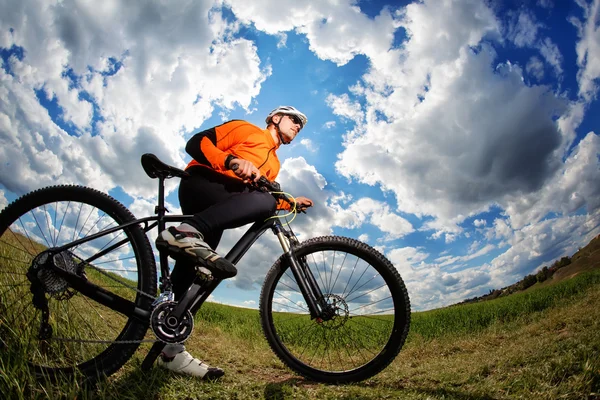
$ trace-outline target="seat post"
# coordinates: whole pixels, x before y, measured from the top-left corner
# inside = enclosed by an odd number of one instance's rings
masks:
[[[166,224],[164,220],[165,213],[169,211],[164,206],[165,201],[164,196],[164,185],[165,177],[159,175],[158,180],[158,204],[155,208],[155,212],[158,216],[158,231],[159,233],[166,229]],[[170,279],[170,273],[168,260],[168,256],[166,252],[160,252],[159,256],[161,273],[159,289],[161,293],[169,292],[172,291],[172,285]]]
[[[158,229],[160,233],[166,228],[164,220],[165,213],[168,211],[163,204],[165,203],[164,196],[164,184],[165,178],[161,176],[158,179],[158,204],[155,208],[155,212],[158,216]]]

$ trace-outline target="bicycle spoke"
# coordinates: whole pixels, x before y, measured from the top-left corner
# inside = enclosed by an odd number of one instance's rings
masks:
[[[47,239],[39,223],[35,214],[36,213],[32,213],[32,215],[40,232],[45,242],[48,247],[52,247],[50,243]]]
[[[65,207],[65,211],[63,214],[63,216],[60,224],[58,230],[59,234],[58,237],[60,237],[60,232],[62,232],[62,229],[65,218],[71,202],[69,201]],[[57,208],[58,210],[58,205]]]
[[[118,202],[106,195],[90,189],[73,186],[56,186],[28,194],[3,211],[4,221],[13,221],[0,232],[0,324],[2,343],[24,357],[24,361],[45,376],[67,373],[75,366],[87,368],[84,374],[111,373],[134,353],[136,345],[124,345],[119,352],[108,351],[116,340],[134,343],[144,337],[147,326],[95,301],[70,287],[69,281],[55,271],[57,267],[117,296],[149,309],[150,299],[154,299],[156,275],[144,231],[137,224],[121,229],[114,228],[135,219]],[[35,259],[37,272],[30,278],[26,276]],[[150,272],[141,279],[143,262]],[[107,229],[116,229],[112,233],[101,234]],[[43,331],[44,340],[39,339],[41,327]],[[76,240],[82,242],[75,246],[71,244]],[[65,248],[59,254],[56,248]],[[40,301],[37,296],[46,297]]]
[[[350,239],[331,237],[324,237],[310,240],[295,250],[301,266],[308,275],[312,274],[314,280],[307,279],[306,285],[318,285],[308,293],[321,293],[322,297],[318,300],[320,314],[312,318],[307,309],[302,316],[292,317],[292,313],[298,313],[297,304],[308,304],[308,299],[296,288],[300,286],[293,277],[289,265],[284,265],[269,289],[272,296],[269,304],[274,330],[267,332],[267,339],[281,357],[289,366],[318,381],[333,382],[351,382],[364,379],[383,369],[396,355],[403,343],[407,330],[399,327],[408,319],[399,318],[408,308],[395,309],[399,304],[404,306],[397,297],[406,295],[403,289],[393,291],[398,287],[397,273],[393,266],[375,250]],[[356,250],[348,246],[350,242],[358,244]],[[287,310],[289,314],[274,311]],[[278,337],[274,343],[270,337]],[[402,329],[399,338],[397,329]]]
[[[319,279],[322,286],[322,287],[326,287],[325,283],[323,281],[323,277],[322,279],[321,273],[318,267],[319,263],[314,259],[314,254],[311,254],[311,255],[313,259],[313,263],[317,272],[317,275]],[[326,267],[324,266],[323,266],[324,268]],[[325,274],[325,271],[324,272]]]
[[[344,253],[344,258],[341,264],[340,265],[339,269],[334,282],[332,286],[332,290],[334,289],[337,282],[339,278],[341,272],[345,263],[346,259],[348,255],[347,253]]]
[[[346,286],[342,292],[342,295],[340,296],[345,297],[346,295],[346,290],[348,287],[351,281],[359,261],[361,260],[358,258],[357,258],[354,266],[350,275],[350,276],[347,281]]]
[[[294,307],[292,308],[298,309],[302,311],[308,311],[308,309],[306,308],[300,308],[293,300],[286,296],[285,296],[278,292],[274,292],[277,294],[287,300],[292,304],[294,304]],[[283,305],[285,304],[283,303],[277,303]]]
[[[36,246],[34,245],[32,240],[28,233],[28,231],[25,227],[21,219],[22,218],[19,218],[19,222],[21,226],[24,233],[29,241],[29,242],[31,245],[31,250],[34,251],[35,251]],[[34,256],[36,254],[29,251],[27,252],[32,256]],[[14,233],[9,227],[9,231],[14,234]]]

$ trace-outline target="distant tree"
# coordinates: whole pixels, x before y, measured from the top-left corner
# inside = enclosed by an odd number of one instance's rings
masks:
[[[563,257],[559,260],[555,261],[550,268],[551,274],[555,273],[558,269],[562,268],[570,264],[571,260],[568,256],[564,256],[566,257]]]
[[[536,276],[531,274],[526,276],[523,279],[520,284],[520,289],[523,290],[528,288],[533,285],[537,282]]]
[[[567,266],[571,264],[571,259],[567,256],[563,257],[562,257],[559,262],[559,268],[561,268]]]
[[[543,282],[548,279],[551,275],[551,274],[548,267],[546,266],[544,266],[536,275],[537,282]]]

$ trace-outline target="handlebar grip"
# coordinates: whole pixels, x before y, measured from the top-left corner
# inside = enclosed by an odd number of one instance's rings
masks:
[[[263,176],[261,176],[255,184],[256,186],[265,188],[269,191],[276,192],[281,190],[279,184],[276,182],[269,181],[268,179]],[[230,166],[231,171],[235,171],[239,168],[239,164],[235,163]]]
[[[257,187],[260,189],[265,189],[270,192],[281,192],[281,188],[279,184],[275,181],[271,181],[263,176],[261,176],[256,183],[253,182],[251,186]],[[283,194],[279,194],[278,196],[284,199],[284,200],[292,205],[293,201],[289,197]],[[231,171],[235,171],[240,167],[236,162],[230,166]]]

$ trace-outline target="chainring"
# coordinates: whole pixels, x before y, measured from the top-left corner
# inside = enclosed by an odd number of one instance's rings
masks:
[[[190,311],[186,309],[186,311],[180,320],[174,317],[168,315],[177,307],[178,303],[174,301],[166,301],[157,305],[152,312],[150,320],[150,326],[157,339],[166,343],[183,343],[191,335],[194,324],[193,317]]]

